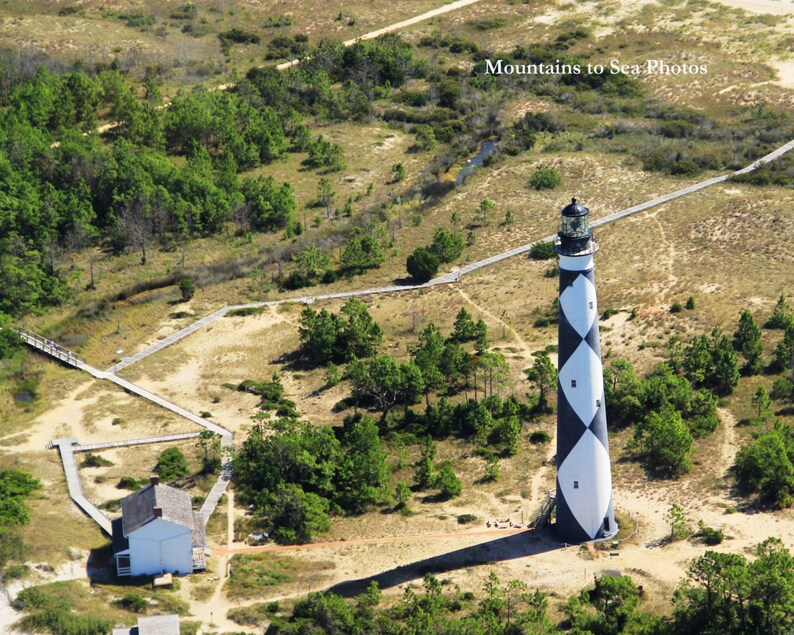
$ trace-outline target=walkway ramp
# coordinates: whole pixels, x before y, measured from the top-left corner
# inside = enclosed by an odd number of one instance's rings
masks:
[[[69,494],[73,501],[110,536],[112,536],[112,525],[111,520],[86,498],[83,492],[79,478],[77,466],[74,455],[75,447],[79,441],[75,438],[61,438],[53,440],[48,444],[48,448],[58,447],[61,456]]]

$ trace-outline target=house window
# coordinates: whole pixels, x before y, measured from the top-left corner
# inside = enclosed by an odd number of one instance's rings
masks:
[[[595,401],[597,409],[598,408],[600,408],[601,404],[601,400],[599,399]]]
[[[573,488],[575,489],[579,489],[579,481],[574,481],[573,484]]]
[[[576,388],[576,380],[574,379],[575,380],[571,380],[571,386],[572,388]]]

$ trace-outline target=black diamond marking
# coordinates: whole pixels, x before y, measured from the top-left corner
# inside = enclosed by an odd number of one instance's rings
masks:
[[[600,441],[609,456],[608,434],[607,430],[605,405],[602,398],[602,402],[589,426],[589,428],[596,438]]]
[[[558,479],[557,481],[556,516],[556,523],[554,527],[554,531],[561,540],[572,543],[579,543],[591,540],[591,536],[583,529],[572,512],[565,499]]]
[[[599,359],[601,359],[600,343],[598,317],[596,314],[590,329],[584,338]]]
[[[567,288],[573,285],[576,279],[580,274],[582,272],[576,271],[571,271],[560,268],[560,294]]]
[[[561,370],[565,364],[581,343],[583,338],[570,323],[565,315],[564,311],[560,310],[558,321],[558,366]]]
[[[587,430],[587,426],[576,413],[568,401],[558,381],[557,428],[557,465],[558,469]]]

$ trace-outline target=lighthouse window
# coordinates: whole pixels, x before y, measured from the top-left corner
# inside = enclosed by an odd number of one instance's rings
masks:
[[[591,300],[589,303],[589,309],[592,310],[593,310],[594,306],[594,304]]]
[[[579,489],[579,481],[574,481],[573,484],[573,488],[575,489]]]
[[[571,386],[572,388],[576,388],[576,380],[574,379],[572,380],[571,381]]]
[[[601,400],[599,399],[600,400],[596,400],[596,406],[598,409],[601,405]]]

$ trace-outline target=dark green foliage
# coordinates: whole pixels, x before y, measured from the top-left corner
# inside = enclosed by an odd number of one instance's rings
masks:
[[[371,236],[367,235],[362,237],[354,237],[348,243],[342,253],[340,265],[343,272],[353,274],[359,274],[364,272],[365,270],[377,268],[384,262],[385,256],[381,247],[378,243],[376,239]]]
[[[260,396],[261,400],[258,407],[264,410],[274,411],[278,417],[297,417],[298,413],[295,409],[295,403],[285,397],[285,391],[280,377],[278,373],[274,373],[271,380],[263,382],[257,382],[253,380],[245,380],[237,386],[237,390],[241,392],[248,392]]]
[[[444,499],[450,499],[459,496],[462,492],[462,485],[460,479],[455,473],[450,462],[446,461],[441,464],[438,474],[437,485],[440,490],[439,494]]]
[[[167,482],[173,481],[186,475],[189,471],[189,467],[186,459],[182,451],[177,448],[169,448],[160,454],[155,469],[161,479]]]
[[[250,226],[254,229],[261,231],[274,231],[282,229],[290,230],[295,226],[297,205],[292,187],[285,182],[281,187],[277,187],[272,177],[259,177],[255,179],[248,178],[243,180],[241,190],[245,205],[250,209]]]
[[[328,515],[331,508],[355,514],[365,511],[369,506],[384,502],[389,472],[376,425],[370,418],[348,417],[338,436],[329,428],[315,428],[307,424],[286,419],[266,433],[260,425],[252,430],[235,459],[235,479],[242,498],[252,505],[275,539],[284,543],[307,542],[316,534],[327,530],[330,526]]]
[[[557,383],[557,371],[547,353],[539,353],[535,355],[535,360],[532,367],[525,369],[524,372],[528,380],[537,387],[539,394],[537,408],[539,412],[546,412],[549,410],[548,397],[549,393],[553,390]]]
[[[706,386],[721,394],[729,394],[738,383],[739,375],[739,369],[738,358],[730,339],[722,333],[719,329],[715,329],[710,336],[700,335],[693,339],[683,352],[682,366],[686,375],[695,386]]]
[[[414,476],[414,482],[417,488],[421,490],[432,488],[437,484],[438,476],[434,462],[437,451],[436,443],[429,436],[425,438],[422,454],[416,465],[416,470]]]
[[[560,185],[562,181],[562,179],[559,173],[555,168],[549,167],[543,167],[535,170],[531,176],[529,181],[529,185],[538,191],[546,189],[554,189]]]
[[[364,358],[373,355],[382,340],[382,331],[369,314],[366,305],[354,298],[347,301],[338,314],[334,314],[324,309],[317,311],[307,307],[302,311],[299,330],[302,354],[315,364],[322,365],[332,361],[336,363],[348,361],[357,358]]]
[[[721,530],[709,527],[701,520],[698,525],[699,529],[695,536],[699,538],[707,545],[712,546],[722,543],[725,537],[724,532]]]
[[[775,352],[775,365],[782,370],[794,369],[794,321],[786,327],[783,338],[776,347]]]
[[[637,378],[632,366],[624,360],[615,360],[606,368],[604,373],[607,414],[611,425],[624,425],[638,421],[651,411],[659,411],[668,406],[680,412],[695,437],[704,436],[714,431],[718,423],[716,413],[717,399],[708,389],[694,390],[691,381],[675,372],[673,363],[659,365],[643,381]]]
[[[23,348],[23,340],[11,327],[11,318],[0,311],[0,360],[10,358]]]
[[[40,482],[28,473],[14,469],[0,471],[0,528],[12,525],[22,525],[30,521],[29,513],[24,502],[25,498],[40,487]]]
[[[547,443],[551,441],[551,437],[549,433],[543,430],[539,430],[531,433],[529,437],[529,441],[534,444]]]
[[[690,564],[686,582],[674,593],[674,620],[671,626],[673,633],[700,633],[704,635],[744,635],[748,633],[785,633],[790,631],[792,623],[790,603],[794,585],[794,559],[778,538],[769,538],[756,547],[757,558],[750,563],[743,555],[708,551]]]
[[[692,450],[693,437],[690,430],[684,422],[679,412],[668,406],[658,412],[653,411],[637,424],[632,442],[647,459],[650,467],[655,471],[665,476],[676,477],[686,473],[690,470],[692,465],[690,457]]]
[[[690,296],[687,300],[685,306],[686,310],[694,310],[696,307],[696,302],[694,297]]]
[[[554,245],[550,242],[537,242],[529,251],[529,257],[538,260],[547,260],[555,257]]]
[[[181,296],[183,301],[186,302],[190,301],[193,297],[195,293],[195,285],[193,281],[189,278],[185,277],[180,280],[179,284],[179,288]]]
[[[733,347],[745,357],[745,364],[743,369],[747,374],[752,375],[760,373],[763,368],[763,358],[762,360],[763,347],[761,341],[761,331],[751,313],[747,310],[743,310],[740,315],[738,327],[733,337]]]
[[[341,147],[327,140],[321,135],[308,147],[308,157],[305,162],[310,168],[325,168],[327,172],[336,172],[345,169],[346,165],[343,156]]]
[[[781,294],[770,317],[764,325],[765,328],[772,329],[785,329],[794,322],[794,312],[785,296]]]
[[[462,237],[444,228],[439,228],[435,231],[432,243],[428,247],[431,252],[436,256],[440,263],[448,263],[457,259],[466,247]]]
[[[242,44],[258,44],[261,39],[257,35],[236,27],[229,30],[219,33],[218,37],[221,41],[222,45],[227,47],[233,43]]]
[[[457,517],[458,524],[467,524],[479,521],[478,520],[478,517],[473,514],[462,514]]]
[[[146,598],[136,594],[131,593],[123,596],[123,597],[116,601],[117,606],[134,613],[144,613],[150,605]]]
[[[82,467],[109,467],[114,465],[113,462],[99,455],[91,453],[87,453],[85,457],[81,463]]]
[[[406,264],[407,271],[416,282],[421,283],[427,282],[437,275],[440,264],[440,261],[430,248],[426,247],[418,247],[408,258]]]
[[[141,485],[137,478],[127,476],[122,476],[117,485],[117,489],[126,489],[134,491],[141,489]]]
[[[739,487],[747,492],[757,492],[763,501],[777,508],[789,507],[794,499],[794,435],[789,427],[777,421],[771,432],[760,434],[752,443],[740,449],[735,458],[734,468]]]
[[[463,343],[476,340],[480,335],[478,325],[474,321],[470,313],[465,308],[461,308],[457,314],[454,321],[453,331],[449,339],[459,343]]]
[[[681,313],[683,310],[683,306],[678,302],[674,302],[669,309],[670,313]]]

